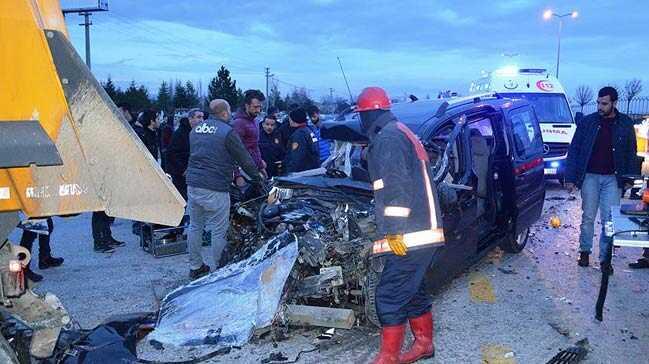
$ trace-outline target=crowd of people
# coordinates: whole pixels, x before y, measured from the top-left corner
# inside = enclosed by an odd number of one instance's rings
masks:
[[[330,154],[330,141],[320,139],[321,118],[318,106],[292,104],[285,118],[281,119],[279,111],[273,107],[262,113],[265,96],[260,90],[247,90],[244,94],[243,102],[234,113],[230,112],[230,105],[224,100],[213,100],[208,111],[197,107],[190,110],[176,121],[173,113],[164,119],[161,112],[153,109],[135,110],[127,103],[117,104],[118,110],[152,156],[170,177],[174,186],[188,203],[188,214],[183,221],[183,225],[189,220],[190,277],[195,278],[207,273],[199,258],[202,236],[196,229],[199,224],[211,234],[214,251],[214,264],[218,266],[218,260],[225,243],[228,216],[215,217],[210,214],[211,207],[218,206],[220,211],[229,211],[229,197],[223,195],[232,184],[240,188],[256,183],[263,184],[270,178],[319,167]],[[195,141],[192,149],[191,134],[208,134],[210,126],[197,130],[197,126],[220,122],[232,130],[227,143],[229,149],[223,151],[229,160],[224,165],[209,159],[203,161],[195,155],[192,160],[192,150],[200,150]],[[113,238],[111,226],[114,220],[102,211],[92,212],[91,226],[94,252],[111,253],[126,243]],[[54,226],[52,219],[47,218],[47,232],[24,229],[21,245],[30,250],[35,240],[39,238],[39,270],[63,265],[63,258],[52,257],[49,242]],[[219,169],[215,180],[218,186],[203,183],[196,175],[215,168]],[[44,278],[26,266],[25,276],[36,283]],[[133,234],[139,234],[142,223],[133,221]],[[245,157],[234,144],[235,134],[243,147]],[[211,195],[200,192],[201,188],[220,193]],[[250,158],[255,169],[251,169],[244,157]],[[222,172],[232,170],[232,175]],[[212,205],[206,204],[206,198]]]

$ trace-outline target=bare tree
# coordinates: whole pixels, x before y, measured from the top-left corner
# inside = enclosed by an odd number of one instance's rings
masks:
[[[576,90],[574,98],[575,102],[579,105],[581,109],[580,111],[583,113],[584,106],[592,102],[594,97],[594,93],[591,87],[584,85],[580,85]]]
[[[641,93],[642,89],[641,79],[633,79],[626,82],[624,87],[625,99],[627,103],[626,113],[628,114],[630,109],[630,104],[633,99]]]

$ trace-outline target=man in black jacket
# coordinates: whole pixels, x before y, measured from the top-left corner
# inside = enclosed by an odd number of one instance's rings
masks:
[[[203,121],[204,114],[201,109],[196,108],[189,111],[186,118],[179,119],[179,127],[174,132],[172,136],[171,142],[166,152],[167,164],[166,162],[167,172],[172,178],[173,183],[185,200],[187,200],[187,186],[185,178],[185,174],[190,154],[189,135],[193,127]]]
[[[278,176],[281,174],[281,164],[285,154],[285,150],[281,141],[281,136],[276,128],[276,120],[274,116],[269,114],[264,119],[260,125],[259,142],[259,146],[262,157],[268,167],[266,169],[269,177]]]
[[[228,123],[231,116],[230,106],[226,100],[217,99],[210,102],[210,108],[215,118],[206,120],[194,127],[190,133],[190,155],[186,175],[188,190],[188,207],[190,218],[188,241],[190,257],[190,279],[196,279],[210,272],[210,267],[204,263],[201,252],[203,230],[208,231],[211,235],[214,265],[218,267],[222,252],[227,243],[226,236],[229,224],[230,204],[229,190],[233,180],[235,166],[240,166],[250,177],[253,183],[264,188],[264,178],[237,133]]]
[[[611,220],[611,206],[618,205],[624,186],[623,175],[639,174],[639,166],[636,154],[636,142],[633,122],[628,116],[621,113],[616,109],[618,97],[617,91],[612,87],[605,87],[599,90],[597,102],[598,112],[584,117],[578,126],[568,151],[566,175],[566,187],[571,193],[577,188],[581,189],[582,207],[582,220],[580,228],[580,254],[578,265],[584,267],[589,266],[589,257],[592,247],[594,231],[594,222],[599,208],[602,227],[599,246],[599,256],[602,272],[612,273],[613,269],[609,262],[609,251],[612,240],[604,234],[605,223]]]
[[[282,164],[284,169],[284,173],[286,174],[318,168],[320,166],[319,159],[319,153],[318,140],[313,132],[307,126],[307,117],[306,113],[303,109],[299,108],[289,112],[289,117],[290,127],[295,128],[295,130],[290,136],[288,141],[287,154]]]
[[[423,358],[434,356],[432,305],[430,296],[426,294],[423,279],[436,251],[445,242],[436,197],[436,192],[430,172],[429,158],[423,146],[415,134],[389,111],[391,106],[389,97],[383,89],[376,87],[368,87],[361,92],[357,104],[362,129],[369,137],[367,156],[369,172],[374,191],[377,232],[382,238],[374,243],[372,254],[384,256],[384,267],[376,291],[376,308],[382,326],[381,349],[374,363],[410,363]],[[404,340],[406,320],[410,323],[415,340],[408,352],[401,354],[401,347]]]

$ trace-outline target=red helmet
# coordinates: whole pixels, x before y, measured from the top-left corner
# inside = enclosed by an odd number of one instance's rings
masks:
[[[362,91],[357,100],[357,104],[356,111],[361,112],[365,111],[378,110],[389,110],[391,107],[391,103],[386,91],[379,87],[367,87]]]

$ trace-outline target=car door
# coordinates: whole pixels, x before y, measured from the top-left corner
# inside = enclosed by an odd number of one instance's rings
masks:
[[[431,268],[428,272],[426,282],[429,289],[434,288],[463,269],[476,253],[477,234],[476,217],[477,200],[473,188],[470,184],[472,174],[469,148],[464,127],[452,143],[447,140],[453,127],[462,119],[461,124],[466,122],[464,115],[449,120],[445,123],[440,123],[440,127],[427,139],[427,143],[448,143],[449,152],[448,175],[437,185],[437,191],[439,198],[446,241],[433,262]]]
[[[534,112],[529,106],[525,105],[508,112],[508,124],[511,132],[510,136],[512,148],[513,168],[513,184],[512,204],[515,209],[512,213],[515,220],[515,231],[517,235],[523,232],[540,217],[543,205],[545,193],[543,157],[543,142],[538,121]]]

